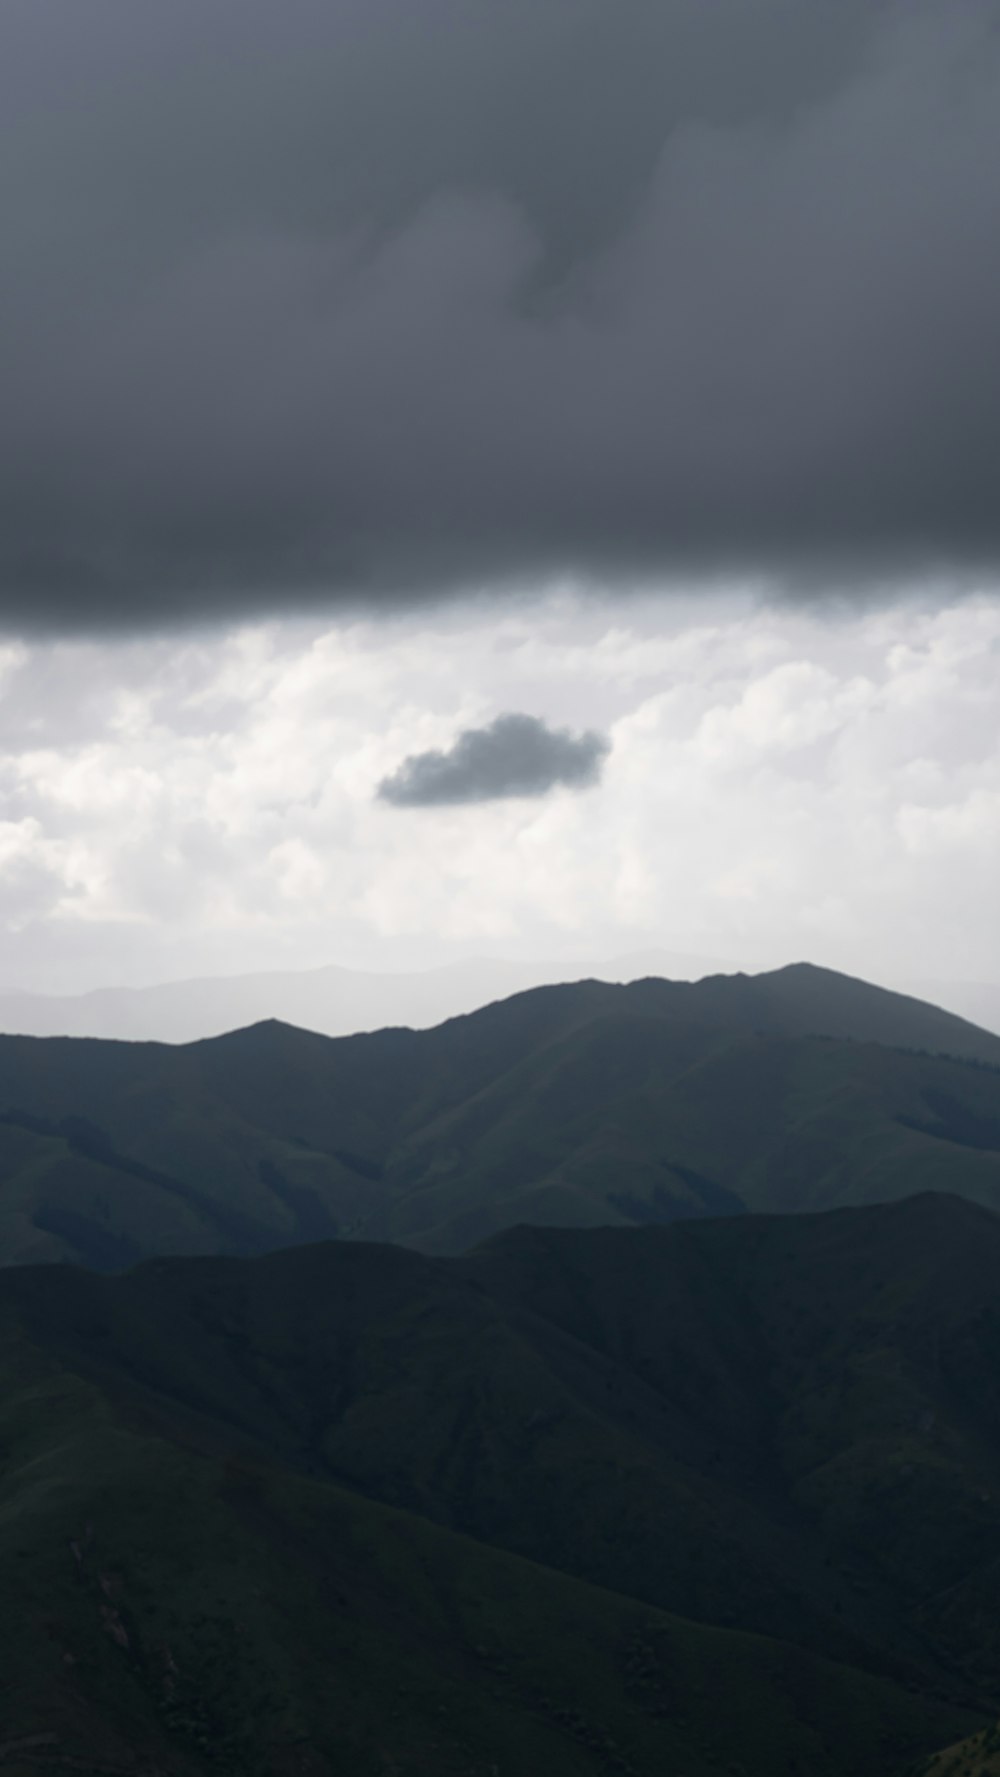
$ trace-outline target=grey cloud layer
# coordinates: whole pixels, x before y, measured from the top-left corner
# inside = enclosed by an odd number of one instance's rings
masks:
[[[402,808],[477,803],[513,797],[539,797],[558,787],[583,789],[596,783],[610,746],[606,738],[592,731],[577,735],[548,727],[541,719],[522,714],[502,714],[485,728],[463,731],[449,751],[432,750],[407,758],[396,772],[379,784],[378,797]]]
[[[331,599],[395,601],[457,587],[525,583],[562,569],[598,577],[751,571],[809,583],[995,565],[1000,557],[1000,354],[1000,8],[995,0],[589,0],[224,0],[145,9],[118,0],[9,0],[0,23],[0,215],[5,263],[0,359],[0,618],[23,624],[129,623]]]

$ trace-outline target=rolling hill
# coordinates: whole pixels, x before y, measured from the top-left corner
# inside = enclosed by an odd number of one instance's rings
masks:
[[[922,1190],[951,1191],[1000,1208],[1000,1039],[917,1001],[803,965],[765,976],[714,977],[695,984],[648,980],[625,986],[586,982],[521,994],[426,1032],[393,1030],[334,1040],[271,1022],[184,1047],[61,1039],[0,1038],[0,1264],[69,1260],[112,1271],[157,1253],[244,1255],[329,1237],[397,1241],[428,1252],[455,1253],[514,1223],[627,1226],[757,1210],[798,1211],[889,1200]]]
[[[59,1265],[8,1270],[0,1279],[0,1582],[4,1586],[1,1768],[46,1777],[69,1770],[169,1777],[304,1772],[313,1777],[514,1777],[536,1769],[564,1777],[718,1777],[893,1777],[981,1729],[1000,1708],[1000,1219],[956,1198],[927,1196],[888,1206],[815,1215],[707,1220],[651,1229],[516,1229],[452,1260],[362,1243],[325,1243],[253,1259],[157,1260],[110,1278]]]

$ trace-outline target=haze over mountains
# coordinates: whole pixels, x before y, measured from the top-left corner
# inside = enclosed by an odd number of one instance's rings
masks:
[[[524,960],[482,957],[420,970],[391,973],[329,965],[321,968],[175,980],[152,986],[103,988],[69,995],[12,991],[0,994],[0,1032],[42,1036],[85,1036],[109,1039],[187,1043],[271,1018],[334,1037],[401,1025],[421,1030],[475,1010],[486,1003],[534,987],[567,983],[593,976],[608,982],[623,983],[650,976],[691,981],[713,974],[734,972],[731,962],[708,956],[656,949],[600,959]],[[894,985],[994,1031],[1000,1033],[1000,988],[987,983],[926,981]]]
[[[571,958],[560,963],[474,958],[422,970],[381,972],[330,965],[321,968],[182,980],[143,988],[120,987],[62,996],[13,991],[0,995],[0,1030],[14,1034],[91,1036],[117,1040],[192,1042],[271,1018],[334,1037],[399,1025],[422,1029],[472,1011],[489,1002],[537,986],[577,980],[595,974],[608,981],[623,982],[652,974],[691,980],[726,967],[719,959],[658,950],[619,956],[595,966]]]

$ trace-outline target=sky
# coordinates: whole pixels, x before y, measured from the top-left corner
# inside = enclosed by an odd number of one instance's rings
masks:
[[[805,956],[882,979],[1000,977],[1000,350],[1000,3],[996,0],[376,0],[179,0],[5,0],[0,28],[0,985],[54,991],[328,961],[398,969],[466,955],[604,956],[652,944],[764,966]]]
[[[492,604],[349,621],[272,619],[193,635],[11,644],[2,652],[0,911],[6,983],[55,991],[234,970],[341,962],[372,969],[429,966],[461,955],[600,956],[658,945],[760,968],[803,957],[885,980],[1000,977],[996,892],[1000,857],[1000,601],[989,595],[872,608],[780,607],[746,594],[711,600],[639,596],[614,610],[567,587],[500,612]],[[460,734],[496,735],[497,712],[515,709],[569,740],[599,734],[606,744],[591,780],[502,797],[488,781],[480,800],[385,798],[406,761],[450,754]]]

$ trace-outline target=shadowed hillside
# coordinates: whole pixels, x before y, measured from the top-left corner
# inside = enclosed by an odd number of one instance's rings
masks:
[[[509,1225],[642,1225],[755,1210],[801,1210],[894,1199],[919,1190],[949,1190],[1000,1207],[1000,1040],[927,1005],[804,965],[762,977],[714,977],[695,984],[647,980],[623,988],[595,982],[532,991],[423,1033],[397,1030],[333,1040],[271,1022],[183,1048],[67,1039],[0,1038],[0,1263],[70,1259],[109,1271],[156,1253],[255,1253],[332,1236],[397,1241],[431,1252],[457,1252]]]
[[[302,1772],[457,1777],[744,1772],[744,1777],[891,1777],[978,1728],[1000,1708],[1000,1220],[957,1199],[926,1197],[896,1205],[817,1216],[702,1221],[649,1230],[513,1230],[463,1259],[436,1259],[388,1246],[325,1244],[257,1259],[158,1260],[117,1278],[57,1266],[8,1271],[0,1280],[0,1582],[4,1587],[4,1723],[6,1768],[50,1776],[72,1766],[117,1773]]]

